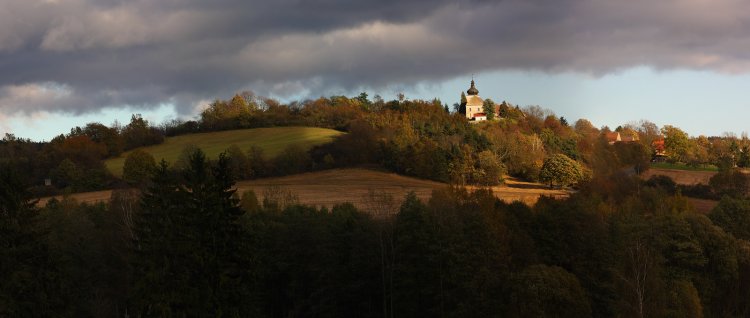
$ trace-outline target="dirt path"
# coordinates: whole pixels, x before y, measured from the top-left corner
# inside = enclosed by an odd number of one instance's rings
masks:
[[[334,169],[275,178],[269,178],[237,182],[238,193],[248,190],[253,190],[262,201],[263,192],[272,187],[288,190],[298,197],[300,203],[319,207],[323,206],[330,207],[339,203],[350,202],[359,208],[366,209],[366,196],[370,190],[389,193],[399,205],[408,192],[414,191],[419,198],[425,201],[429,199],[433,190],[448,187],[444,183],[408,177],[392,173],[363,169]],[[520,201],[529,204],[534,204],[540,196],[549,196],[557,198],[567,197],[568,193],[563,190],[555,189],[551,190],[539,184],[518,181],[508,180],[505,185],[491,188],[496,196],[506,202]],[[106,201],[110,198],[112,191],[93,192],[70,194],[71,197],[81,202],[93,203]],[[44,205],[52,197],[46,197],[39,200],[39,205]],[[61,199],[62,195],[55,198]]]

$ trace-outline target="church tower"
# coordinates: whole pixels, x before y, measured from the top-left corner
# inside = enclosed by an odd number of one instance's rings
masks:
[[[485,120],[487,115],[483,113],[483,102],[482,98],[478,94],[479,92],[475,85],[473,78],[471,81],[470,88],[466,92],[466,97],[465,105],[463,99],[462,102],[461,109],[464,110],[464,113],[467,119],[472,120]]]

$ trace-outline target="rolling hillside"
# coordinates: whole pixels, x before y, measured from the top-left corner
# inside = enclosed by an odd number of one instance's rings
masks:
[[[261,200],[265,191],[272,187],[277,187],[289,191],[298,197],[300,203],[316,206],[324,206],[331,207],[336,204],[347,202],[352,203],[358,208],[371,212],[367,197],[370,191],[385,192],[393,196],[397,208],[402,203],[406,195],[412,191],[422,200],[426,202],[430,199],[433,190],[448,188],[448,184],[400,175],[395,173],[353,168],[345,168],[306,173],[281,177],[250,180],[237,182],[238,193],[252,189]],[[566,197],[570,194],[566,190],[550,189],[541,184],[506,180],[506,185],[491,187],[496,197],[508,203],[519,201],[532,205],[542,196],[558,198]],[[481,187],[466,186],[471,192]]]
[[[171,163],[177,160],[182,150],[189,145],[194,145],[202,149],[210,158],[214,158],[233,144],[244,150],[250,149],[251,146],[256,145],[262,148],[268,158],[272,158],[289,146],[295,144],[300,144],[307,147],[328,142],[343,133],[335,130],[311,127],[275,127],[271,128],[263,128],[235,130],[184,135],[167,138],[163,144],[140,148],[153,155],[157,162],[164,159]],[[125,159],[130,152],[125,152],[119,157],[106,160],[105,165],[116,177],[121,175]]]
[[[425,201],[429,199],[433,190],[449,187],[443,183],[404,176],[393,173],[365,169],[347,168],[306,173],[281,177],[239,181],[236,185],[239,194],[246,190],[253,190],[261,201],[265,192],[272,187],[277,187],[289,191],[298,197],[300,203],[317,206],[324,206],[331,207],[335,204],[349,202],[362,209],[369,211],[367,196],[369,191],[385,192],[392,195],[396,204],[400,205],[407,193],[413,190],[420,199]],[[506,180],[506,185],[492,187],[494,194],[500,199],[506,202],[520,201],[529,204],[534,204],[540,196],[548,196],[557,198],[566,197],[570,194],[566,191],[557,189],[547,189],[544,185],[510,180]],[[91,203],[109,201],[112,191],[105,191],[71,194],[70,196],[78,201]],[[40,199],[38,205],[43,206],[51,197]],[[476,187],[469,187],[470,191]],[[62,195],[55,198],[61,199]]]

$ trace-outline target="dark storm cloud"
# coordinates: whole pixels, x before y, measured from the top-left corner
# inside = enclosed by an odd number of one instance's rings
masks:
[[[292,95],[306,93],[316,96],[334,90],[378,89],[388,85],[410,85],[490,70],[515,69],[554,72],[569,71],[600,75],[630,67],[644,65],[659,69],[688,68],[741,74],[749,70],[750,12],[742,1],[673,0],[651,1],[562,0],[558,1],[384,1],[320,0],[242,1],[238,0],[208,1],[189,0],[137,1],[49,0],[45,1],[5,0],[0,9],[0,111],[5,114],[44,111],[83,113],[106,107],[148,107],[174,102],[182,113],[190,113],[198,101],[226,96],[241,89],[253,89],[263,94]]]

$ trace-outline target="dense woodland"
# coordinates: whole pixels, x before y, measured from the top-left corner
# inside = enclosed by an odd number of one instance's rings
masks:
[[[646,182],[623,173],[595,177],[568,200],[543,199],[534,206],[503,203],[484,190],[469,193],[458,186],[435,192],[427,203],[410,194],[400,207],[385,193],[372,192],[368,199],[373,213],[364,213],[348,204],[318,209],[297,204],[293,194],[270,188],[261,201],[255,193],[234,194],[230,160],[226,155],[211,163],[196,149],[183,169],[173,169],[162,163],[142,191],[118,190],[109,203],[86,205],[67,198],[37,209],[11,169],[3,167],[0,191],[1,230],[0,316],[142,317],[187,316],[272,317],[329,316],[422,316],[601,317],[743,317],[750,314],[750,199],[725,196],[718,207],[707,216],[693,212],[685,198],[664,182]]]
[[[730,135],[708,139],[707,147],[698,148],[700,138],[674,137],[674,127],[659,129],[649,121],[617,128],[618,132],[639,132],[640,142],[609,144],[604,137],[609,128],[598,129],[582,118],[573,124],[537,107],[517,108],[504,102],[505,118],[472,125],[437,101],[370,101],[365,93],[355,98],[335,97],[284,105],[246,93],[227,101],[216,101],[194,122],[170,122],[156,128],[136,115],[126,127],[90,124],[43,144],[6,135],[0,150],[0,317],[183,317],[436,316],[479,317],[745,317],[750,315],[750,208],[747,177],[740,171],[748,140]],[[405,174],[449,183],[426,203],[409,194],[400,206],[387,193],[370,192],[368,214],[347,203],[324,209],[300,205],[293,194],[274,187],[262,193],[234,193],[234,180],[372,163]],[[183,158],[175,164],[157,163],[144,152],[132,151],[126,181],[117,180],[103,169],[102,159],[175,134],[278,125],[305,125],[333,128],[348,132],[331,143],[308,150],[291,149],[276,158],[266,158],[256,149],[231,149],[215,160],[208,160],[200,149],[185,149]],[[693,165],[714,164],[721,170],[708,186],[681,187],[663,176],[644,181],[636,174],[648,168],[652,155],[651,144],[661,133],[670,152],[685,156],[671,159]],[[504,203],[485,190],[468,193],[465,184],[496,185],[505,174],[577,189],[567,200],[542,199],[534,206]],[[66,198],[38,207],[32,198],[45,191],[100,189],[106,187],[117,188],[109,202],[91,205]],[[708,216],[694,212],[684,194],[722,199]],[[40,181],[54,175],[52,189],[40,189]],[[704,159],[697,160],[700,149],[707,150]]]

